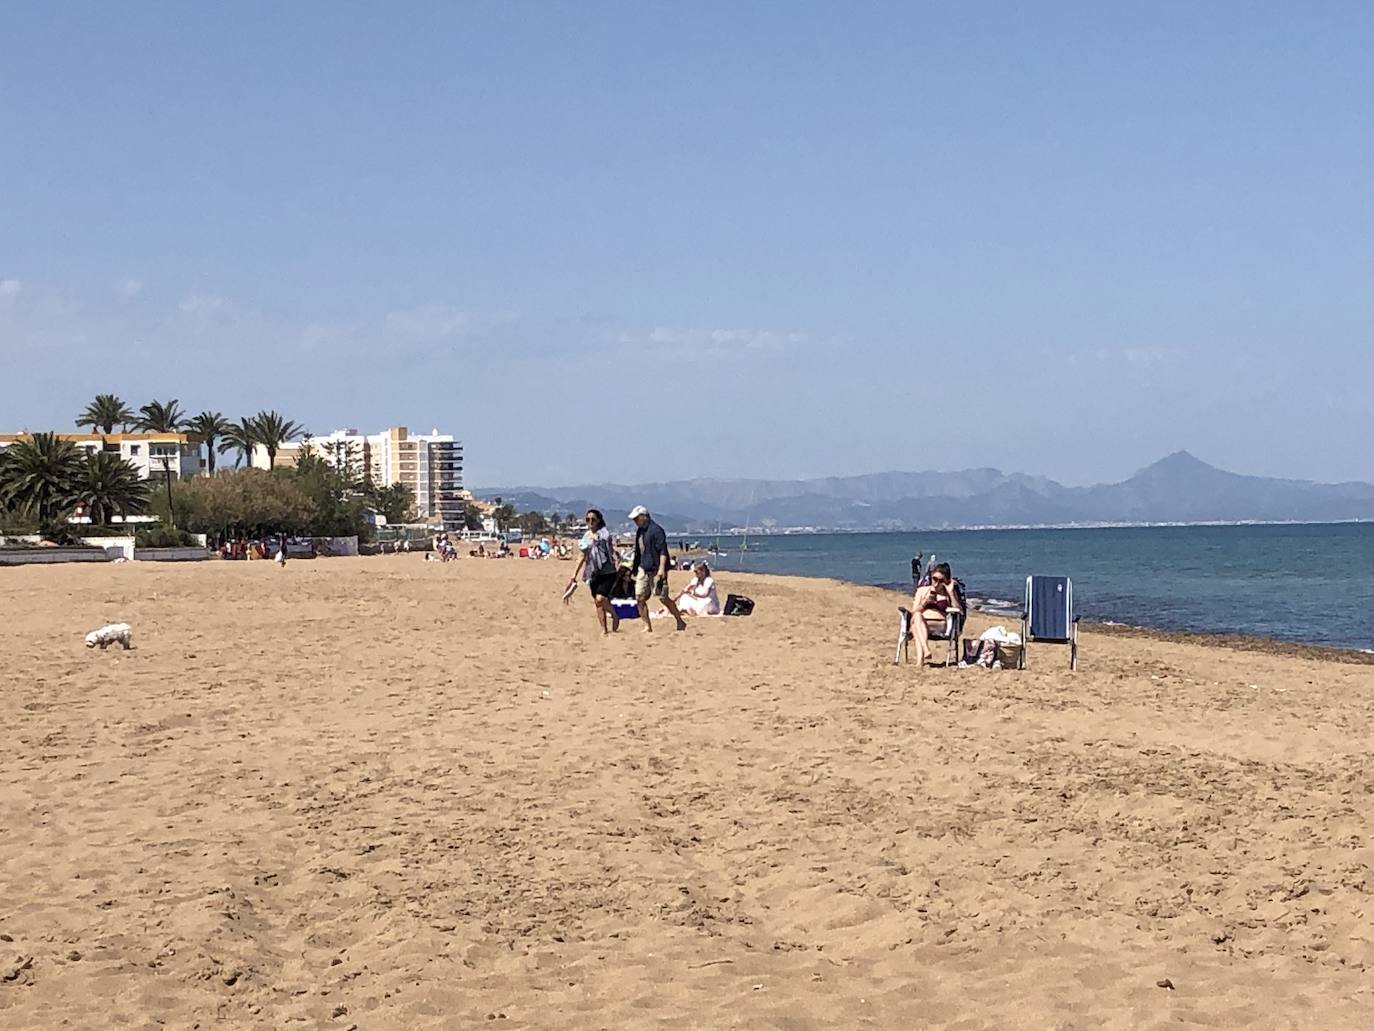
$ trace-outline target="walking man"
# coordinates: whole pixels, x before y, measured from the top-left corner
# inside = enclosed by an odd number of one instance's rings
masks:
[[[668,589],[668,568],[669,558],[666,534],[662,527],[653,521],[646,507],[639,505],[628,514],[637,527],[634,554],[635,592],[640,616],[644,623],[644,632],[652,632],[652,623],[649,609],[650,599],[656,596],[675,620],[677,631],[686,630],[686,625]]]

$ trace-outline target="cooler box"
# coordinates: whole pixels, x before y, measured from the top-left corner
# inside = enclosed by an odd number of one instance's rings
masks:
[[[612,610],[617,617],[623,620],[630,620],[639,618],[639,610],[636,601],[632,599],[611,599]]]

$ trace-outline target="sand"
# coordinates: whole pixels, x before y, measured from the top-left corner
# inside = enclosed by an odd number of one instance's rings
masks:
[[[1088,633],[1076,676],[1062,648],[1032,647],[1028,672],[924,671],[891,665],[896,596],[829,582],[720,575],[722,586],[758,600],[753,618],[699,621],[685,634],[598,636],[583,592],[570,609],[556,603],[569,565],[469,560],[442,566],[409,556],[311,562],[39,567],[0,570],[0,720],[0,1028],[400,1028],[1352,1028],[1374,1026],[1374,767],[1369,754],[1374,668]],[[111,618],[134,624],[135,651],[86,651],[81,635]]]

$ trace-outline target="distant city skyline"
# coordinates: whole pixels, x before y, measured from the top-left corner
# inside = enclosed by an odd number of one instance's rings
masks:
[[[67,429],[96,392],[240,415],[275,408],[321,435],[343,426],[441,427],[465,443],[469,484],[639,482],[708,476],[786,478],[994,466],[1076,485],[1117,481],[1179,448],[1240,474],[1374,482],[1368,383],[1374,375],[1374,131],[1366,110],[1374,89],[1374,7],[1334,3],[1291,9],[1239,3],[940,7],[907,4],[407,5],[404,9],[247,3],[227,7],[22,3],[6,5],[0,64],[0,431]]]

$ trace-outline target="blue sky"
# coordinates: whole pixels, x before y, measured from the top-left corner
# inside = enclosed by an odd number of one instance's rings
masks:
[[[1374,481],[1369,385],[1374,378],[1374,8],[1366,4],[608,4],[10,4],[0,7],[0,428],[64,428],[97,390],[237,413],[275,407],[322,433],[339,426],[443,428],[466,441],[470,484],[629,481],[696,476],[801,476],[990,465],[1081,483],[1118,478],[1178,447],[1239,472]]]

